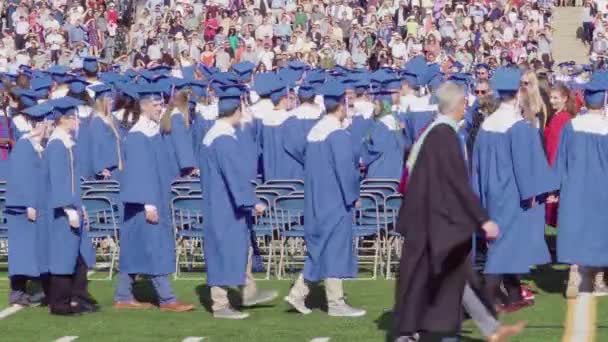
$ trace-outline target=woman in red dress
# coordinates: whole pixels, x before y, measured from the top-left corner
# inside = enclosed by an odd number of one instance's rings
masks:
[[[551,89],[550,98],[550,102],[553,114],[549,116],[544,132],[545,143],[548,161],[552,167],[556,157],[557,149],[559,145],[560,136],[563,128],[568,122],[577,112],[574,94],[562,83],[558,83]],[[557,203],[548,203],[546,206],[546,223],[551,226],[557,227]]]

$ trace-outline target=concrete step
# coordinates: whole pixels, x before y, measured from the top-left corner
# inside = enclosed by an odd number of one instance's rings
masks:
[[[552,51],[554,60],[558,63],[565,61],[572,60],[581,64],[588,63],[588,49],[576,35],[578,29],[582,24],[582,7],[556,7],[553,12],[554,18],[552,23],[553,29],[553,38]]]

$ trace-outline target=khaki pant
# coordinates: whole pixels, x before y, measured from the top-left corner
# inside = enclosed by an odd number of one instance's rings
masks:
[[[252,273],[252,259],[253,249],[249,248],[248,259],[246,269],[246,276],[245,285],[241,287],[241,293],[243,299],[252,297],[257,293],[257,289],[256,285],[255,280]],[[228,287],[214,286],[211,289],[212,311],[216,311],[228,308],[230,305],[228,297]]]
[[[328,307],[336,306],[344,304],[344,297],[343,290],[342,279],[334,278],[328,278],[324,280],[326,296]],[[303,274],[300,273],[293,286],[290,291],[289,296],[293,298],[304,300],[309,293],[310,290],[303,277]]]

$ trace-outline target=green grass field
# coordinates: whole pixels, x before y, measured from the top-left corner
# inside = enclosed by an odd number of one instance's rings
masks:
[[[391,325],[391,309],[393,301],[393,281],[380,280],[374,281],[349,281],[344,284],[350,303],[367,309],[368,316],[357,319],[341,319],[329,317],[319,308],[323,305],[322,289],[314,289],[311,300],[315,309],[311,315],[303,316],[289,311],[288,307],[282,300],[290,285],[290,281],[259,281],[259,287],[276,289],[280,291],[281,298],[267,306],[248,309],[251,316],[248,320],[240,321],[215,320],[205,308],[208,303],[208,290],[201,281],[179,280],[173,284],[180,300],[197,303],[196,311],[187,313],[165,313],[157,310],[141,311],[119,311],[112,309],[113,281],[91,281],[90,291],[101,303],[102,309],[100,313],[71,318],[50,316],[45,308],[31,308],[25,309],[0,321],[0,342],[14,342],[53,341],[63,336],[78,336],[77,341],[181,341],[188,336],[205,337],[205,341],[308,341],[316,337],[329,337],[331,341],[385,341]],[[530,275],[529,285],[538,290],[535,306],[514,314],[502,316],[501,320],[506,323],[525,319],[530,325],[522,336],[513,340],[522,342],[559,341],[562,334],[567,302],[562,296],[566,274],[564,267],[547,267],[536,271]],[[603,307],[604,301],[599,301],[597,341],[608,341],[608,309]],[[463,326],[463,341],[482,341],[477,330],[469,321]],[[136,283],[139,300],[151,300],[153,291],[146,281]],[[9,281],[1,280],[0,285],[0,309],[7,307]]]

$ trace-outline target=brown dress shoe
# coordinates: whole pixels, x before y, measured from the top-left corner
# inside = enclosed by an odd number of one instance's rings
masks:
[[[124,301],[114,302],[113,307],[116,309],[149,309],[153,307],[153,305],[149,303],[144,303],[134,300],[130,301]]]
[[[487,342],[503,342],[508,341],[508,339],[521,333],[525,327],[527,323],[522,321],[520,321],[512,325],[504,325],[500,326],[494,334],[488,338]]]
[[[190,304],[187,304],[177,301],[172,303],[166,304],[161,304],[160,306],[160,310],[162,311],[175,312],[181,312],[192,311],[194,308],[194,306]]]

